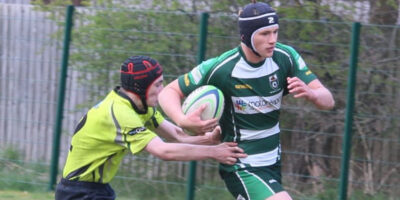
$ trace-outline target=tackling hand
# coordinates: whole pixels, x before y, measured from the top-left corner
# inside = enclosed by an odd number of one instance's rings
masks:
[[[210,144],[219,144],[221,141],[221,130],[220,126],[216,126],[212,132],[206,132],[205,134],[210,142]]]
[[[243,149],[237,146],[237,143],[231,142],[225,142],[213,147],[216,148],[213,155],[212,155],[214,159],[221,163],[231,165],[235,164],[237,160],[237,158],[242,158],[247,157],[247,154],[244,153]]]

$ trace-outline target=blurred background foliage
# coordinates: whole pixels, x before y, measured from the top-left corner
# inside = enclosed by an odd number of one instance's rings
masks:
[[[310,68],[333,93],[336,101],[336,107],[331,111],[318,111],[305,101],[285,97],[281,116],[284,184],[288,191],[300,199],[312,196],[316,199],[337,199],[337,186],[339,181],[341,156],[350,50],[351,26],[353,21],[363,21],[360,43],[359,66],[357,78],[356,107],[354,113],[354,131],[350,178],[350,190],[353,199],[395,199],[399,194],[400,148],[399,127],[400,91],[399,62],[400,58],[399,11],[399,2],[395,0],[334,1],[310,0],[272,0],[263,2],[270,3],[277,11],[280,18],[280,30],[279,41],[292,46],[300,53]],[[242,7],[251,1],[245,0],[216,1],[208,0],[155,0],[151,1],[129,0],[75,0],[71,1],[57,0],[34,0],[31,4],[38,5],[37,9],[48,14],[61,28],[64,24],[65,5],[72,4],[76,5],[69,64],[69,69],[77,74],[79,83],[88,96],[85,101],[76,106],[81,110],[85,110],[106,95],[113,86],[118,84],[119,65],[129,56],[143,54],[157,59],[164,68],[166,83],[191,70],[196,64],[200,16],[203,11],[209,13],[206,59],[216,56],[239,45],[239,36],[237,26],[237,14]],[[166,181],[171,188],[162,188],[166,185],[159,182],[148,182],[157,186],[151,189],[165,195],[172,188],[182,194],[187,166],[183,163],[175,162],[167,164],[153,158],[149,155],[144,154],[137,157],[130,157],[121,168],[119,176],[114,182],[123,194],[135,194],[128,186],[134,182],[141,186],[141,192],[145,190],[149,174],[154,172],[160,176],[155,179]],[[198,195],[209,199],[207,187],[215,188],[221,199],[230,195],[224,190],[217,173],[216,162],[200,162],[198,177]],[[17,150],[5,148],[6,160],[19,160]],[[146,171],[137,171],[133,179],[125,179],[137,168],[150,169]],[[60,28],[52,37],[61,38],[64,30]],[[0,167],[10,169],[9,165],[4,164]],[[170,199],[178,198],[171,194]],[[171,178],[170,173],[177,175]]]

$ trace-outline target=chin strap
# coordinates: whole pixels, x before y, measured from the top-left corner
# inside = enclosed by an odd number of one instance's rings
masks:
[[[261,57],[263,57],[261,55],[252,48],[251,49],[256,56]]]
[[[261,57],[262,57],[259,53],[254,50],[254,48],[250,47],[245,43],[242,41],[243,44],[245,44],[245,46],[249,48],[250,50],[251,48],[251,50],[256,56]]]
[[[146,102],[146,97],[142,95],[140,95],[140,97],[144,110],[145,111],[141,111],[139,112],[138,110],[138,113],[143,114],[147,113],[148,109],[148,106]]]
[[[140,96],[131,91],[127,90],[127,92],[130,92],[137,96],[139,96],[143,106],[144,110],[140,110],[138,107],[132,100],[125,92],[121,91],[119,87],[118,86],[115,90],[117,93],[129,101],[132,106],[137,113],[142,114],[146,114],[148,110],[148,106],[147,105],[145,96]]]

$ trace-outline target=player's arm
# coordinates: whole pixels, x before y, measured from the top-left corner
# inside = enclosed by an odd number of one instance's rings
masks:
[[[218,126],[211,132],[207,132],[207,133],[203,135],[191,136],[187,134],[179,127],[167,120],[164,120],[155,131],[158,135],[170,142],[188,143],[193,144],[216,144],[220,143],[220,127]]]
[[[159,103],[165,114],[169,116],[178,126],[197,134],[202,134],[211,131],[217,126],[218,120],[216,119],[205,120],[201,120],[200,116],[206,107],[204,105],[195,111],[187,115],[184,114],[181,107],[181,102],[184,96],[179,86],[178,80],[177,79],[170,83],[162,90],[158,96]]]
[[[297,77],[295,77],[289,78],[291,77],[287,78],[288,85],[288,89],[290,94],[294,94],[294,98],[304,98],[311,102],[318,108],[324,110],[328,110],[333,108],[335,104],[335,102],[331,93],[318,79],[316,79],[307,84],[306,84],[301,80]]]
[[[213,159],[221,163],[232,165],[235,163],[237,158],[242,158],[247,156],[242,149],[238,147],[236,143],[228,142],[217,145],[210,145],[212,146],[204,145],[185,144],[179,143],[166,143],[162,141],[159,137],[155,137],[146,145],[145,150],[157,157],[164,160],[187,161],[194,160],[198,160]]]

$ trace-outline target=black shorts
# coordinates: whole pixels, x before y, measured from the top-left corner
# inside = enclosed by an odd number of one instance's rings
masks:
[[[63,178],[57,185],[55,195],[55,200],[111,200],[115,200],[116,196],[114,191],[109,184],[94,183],[90,182],[76,181],[71,181]]]

